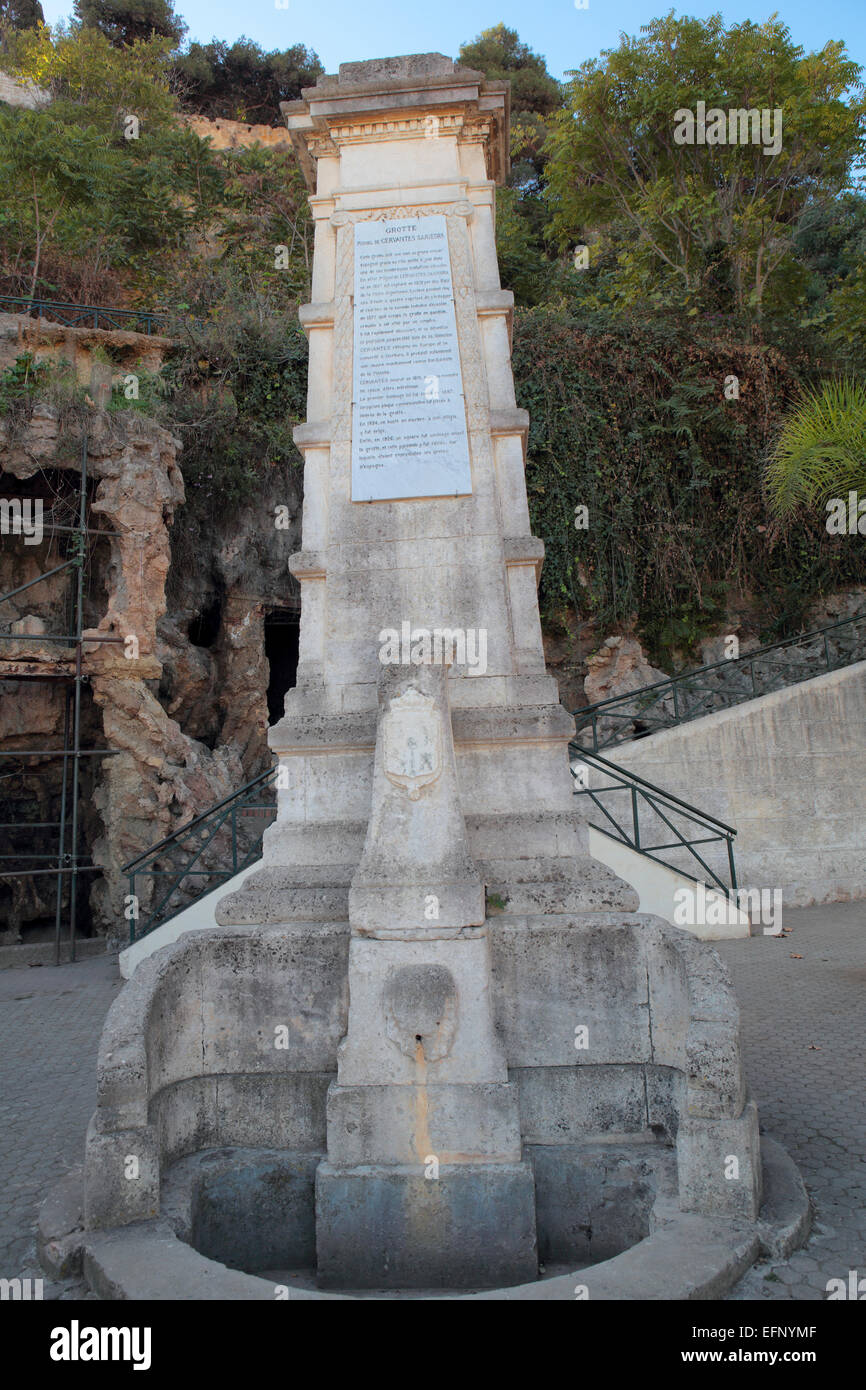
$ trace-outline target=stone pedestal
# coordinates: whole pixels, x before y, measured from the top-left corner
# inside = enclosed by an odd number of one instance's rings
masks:
[[[534,1185],[530,1163],[523,1161],[516,1088],[509,1081],[504,1053],[494,1026],[489,942],[484,921],[484,891],[470,855],[457,789],[445,666],[423,666],[412,674],[383,668],[371,809],[364,851],[350,888],[349,1025],[338,1051],[338,1078],[329,1089],[327,1105],[328,1160],[318,1170],[316,1188],[318,1271],[322,1285],[437,1287],[520,1281],[537,1275]]]
[[[530,1281],[537,1277],[537,1261],[533,1180],[529,1163],[459,1166],[440,1169],[437,1180],[428,1180],[417,1168],[373,1168],[346,1173],[323,1163],[318,1169],[316,1183],[318,1281],[323,1287],[440,1288],[494,1287]]]

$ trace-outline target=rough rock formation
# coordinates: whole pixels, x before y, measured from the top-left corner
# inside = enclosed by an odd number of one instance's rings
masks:
[[[619,635],[607,638],[599,651],[587,659],[588,673],[585,680],[584,687],[588,703],[592,704],[627,693],[647,685],[667,678],[667,673],[650,665],[639,642],[635,637]]]
[[[82,746],[115,749],[114,756],[82,759],[82,841],[104,873],[88,876],[93,927],[114,933],[123,929],[124,863],[226,796],[272,762],[266,746],[268,667],[265,651],[265,618],[270,606],[285,612],[296,606],[296,582],[287,571],[287,557],[297,542],[297,527],[276,531],[273,508],[283,502],[297,518],[300,491],[276,479],[250,507],[238,509],[221,530],[198,518],[173,529],[175,511],[186,499],[177,457],[179,440],[136,411],[113,414],[94,410],[88,422],[89,527],[111,533],[89,539],[85,628],[83,708]],[[4,675],[0,741],[6,749],[63,746],[64,683],[32,679],[73,669],[72,650],[44,636],[69,631],[70,570],[3,603],[0,628],[19,640],[0,643],[0,675]],[[0,422],[0,494],[44,497],[46,529],[41,545],[25,545],[23,536],[3,536],[0,594],[63,562],[66,542],[48,529],[49,519],[73,523],[81,448],[69,447],[55,409],[42,405],[23,426]],[[60,762],[30,760],[8,786],[2,821],[55,820]],[[7,881],[0,892],[0,910],[14,939],[29,922],[44,932],[53,913],[54,879]],[[169,612],[166,595],[174,542],[180,553]],[[99,642],[100,637],[136,638],[136,644]],[[142,908],[147,908],[150,884],[141,884]]]
[[[55,363],[65,362],[72,366],[79,384],[87,384],[91,381],[95,353],[111,348],[114,362],[113,377],[119,380],[130,370],[157,372],[166,356],[175,345],[173,340],[163,335],[147,334],[133,331],[69,326],[41,318],[37,319],[21,314],[0,313],[0,371],[10,367],[17,357],[29,351],[38,359]]]
[[[249,124],[224,118],[211,119],[203,116],[193,115],[180,118],[199,138],[210,140],[213,150],[232,149],[254,145],[291,149],[291,141],[285,125],[273,127],[262,124]]]

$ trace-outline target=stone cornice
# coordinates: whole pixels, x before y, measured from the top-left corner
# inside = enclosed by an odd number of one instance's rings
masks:
[[[429,133],[430,118],[435,118],[437,132],[462,142],[484,144],[488,174],[494,182],[503,183],[509,170],[507,135],[510,112],[510,83],[485,80],[484,74],[459,67],[441,55],[422,55],[420,59],[396,59],[378,63],[343,65],[339,75],[322,77],[315,87],[303,89],[302,100],[280,103],[308,188],[315,190],[317,158],[339,155],[340,146],[398,139],[416,139]]]
[[[507,566],[533,566],[536,573],[536,580],[540,581],[545,551],[544,543],[539,537],[529,536],[504,538],[505,561]]]
[[[505,741],[548,744],[566,741],[574,736],[574,718],[560,705],[536,706],[456,707],[450,712],[455,745],[500,745]],[[270,728],[268,741],[271,748],[282,754],[310,752],[330,753],[337,747],[348,749],[373,749],[376,737],[377,710],[372,710],[335,714],[288,714]]]

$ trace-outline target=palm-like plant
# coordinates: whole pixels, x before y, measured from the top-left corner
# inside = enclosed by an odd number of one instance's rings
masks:
[[[830,497],[843,497],[852,489],[866,495],[866,385],[847,379],[827,380],[816,388],[804,389],[784,422],[766,469],[766,483],[770,508],[777,517],[787,518],[802,507],[823,503]]]

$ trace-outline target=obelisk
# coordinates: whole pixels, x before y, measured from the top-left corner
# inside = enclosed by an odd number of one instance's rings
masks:
[[[485,897],[519,912],[592,910],[596,902],[634,907],[632,892],[589,858],[585,824],[574,808],[567,747],[574,728],[545,669],[537,596],[543,545],[531,536],[524,476],[527,413],[516,408],[510,361],[512,295],[500,288],[495,247],[495,188],[508,171],[509,88],[436,54],[343,65],[283,109],[309,188],[315,227],[312,299],[300,312],[310,343],[308,419],[294,434],[305,457],[303,549],[290,563],[303,591],[298,681],[269,737],[282,765],[278,822],[265,833],[264,866],[216,910],[222,924],[349,920],[348,1023],[327,1105],[327,1159],[319,1167],[316,1192],[317,1250],[320,1282],[346,1286],[463,1286],[520,1282],[537,1273],[533,1176],[521,1144],[518,1103],[494,1017]]]

